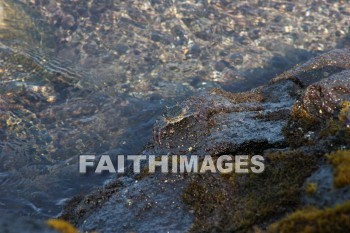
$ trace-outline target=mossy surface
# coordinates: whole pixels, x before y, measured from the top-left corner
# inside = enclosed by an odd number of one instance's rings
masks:
[[[349,121],[350,119],[349,120],[350,114],[349,116],[350,108],[350,102],[348,101],[343,101],[341,107],[340,112],[338,117],[340,121],[348,123],[347,121]]]
[[[79,233],[79,232],[73,225],[66,221],[61,219],[49,219],[47,222],[48,225],[52,228],[56,230],[61,233]]]
[[[311,126],[319,121],[318,120],[318,119],[307,111],[304,106],[303,106],[299,104],[301,103],[297,102],[292,106],[291,113],[291,117],[298,120],[304,124],[302,125]]]
[[[335,233],[339,233],[350,232],[350,201],[347,202],[334,208],[318,209],[311,207],[296,211],[288,216],[277,222],[268,227],[268,232],[271,233]]]
[[[301,103],[297,101],[293,106],[291,110],[291,115],[287,125],[283,130],[286,140],[290,146],[297,147],[305,145],[315,145],[320,140],[326,139],[331,137],[339,144],[347,145],[350,144],[350,102],[344,101],[337,106],[332,116],[325,116],[323,117],[315,116],[308,112]],[[307,135],[311,132],[313,136]]]
[[[306,188],[306,190],[305,190],[307,194],[307,195],[312,196],[317,190],[317,184],[315,183],[307,183]]]
[[[337,136],[339,140],[342,144],[350,144],[350,102],[346,101],[343,101],[339,108],[338,112],[335,117],[327,121],[325,125],[320,132],[320,136],[321,138],[325,138],[331,136]]]
[[[290,118],[288,122],[287,126],[284,127],[283,132],[286,138],[287,143],[291,146],[296,147],[312,143],[305,135],[309,131],[316,131],[318,126],[320,122],[316,117],[312,115],[297,101],[292,107],[290,114]]]
[[[264,225],[287,211],[291,211],[299,206],[299,196],[305,178],[311,174],[317,167],[319,161],[317,157],[305,154],[299,151],[291,151],[293,152],[276,153],[272,153],[265,156],[266,160],[265,164],[266,168],[264,172],[260,174],[249,173],[247,174],[236,174],[214,175],[206,174],[193,176],[191,181],[183,193],[183,200],[195,213],[196,219],[191,231],[194,232],[249,232],[256,226]]]
[[[339,151],[332,153],[327,156],[331,164],[333,165],[334,169],[334,185],[336,188],[340,188],[345,186],[350,185],[350,150],[339,150]]]

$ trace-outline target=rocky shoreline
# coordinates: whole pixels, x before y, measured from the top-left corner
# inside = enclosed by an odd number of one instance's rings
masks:
[[[0,184],[2,188],[0,205],[0,232],[54,232],[41,219],[53,218],[65,206],[59,217],[65,221],[51,220],[48,224],[61,232],[77,232],[69,222],[82,232],[131,232],[135,231],[206,232],[349,232],[349,137],[349,95],[350,85],[349,24],[350,7],[346,1],[269,1],[253,0],[240,2],[222,0],[200,1],[132,1],[90,0],[85,1],[47,0],[7,0],[0,3],[0,58],[1,93],[0,98]],[[146,168],[139,174],[113,177],[80,175],[77,170],[78,154],[135,154],[141,151],[145,155],[158,154],[210,154],[215,158],[224,154],[262,154],[266,160],[266,170],[262,175],[218,174],[149,174]],[[105,187],[91,191],[92,187],[98,187],[107,183]],[[142,149],[150,137],[150,142]],[[298,62],[303,63],[292,68]]]
[[[350,97],[350,50],[344,49],[326,53],[288,71],[274,79],[268,84],[250,91],[236,94],[218,90],[203,93],[191,98],[174,108],[178,108],[170,117],[168,112],[154,125],[154,139],[142,153],[147,154],[209,154],[213,155],[230,154],[263,154],[267,162],[267,170],[261,175],[241,175],[233,174],[219,175],[207,174],[197,175],[145,174],[141,177],[121,177],[116,179],[117,189],[114,185],[69,203],[61,217],[75,224],[83,232],[96,230],[103,232],[116,231],[120,232],[141,231],[153,232],[155,228],[172,232],[177,231],[206,232],[277,232],[283,228],[288,219],[276,222],[287,214],[310,204],[322,208],[345,203],[349,199],[350,183],[348,170],[342,170],[345,181],[340,187],[333,187],[335,165],[324,156],[329,153],[343,153],[341,164],[349,159],[350,117],[349,105]],[[303,221],[303,226],[290,226],[289,232],[311,226],[313,232],[330,232],[311,221]],[[333,213],[344,216],[347,220],[339,224],[340,229],[349,229],[349,208]],[[316,190],[310,192],[310,184],[316,184]],[[328,224],[335,227],[336,221]]]
[[[262,154],[266,162],[266,170],[261,174],[148,174],[146,167],[139,175],[130,174],[117,177],[106,186],[84,196],[77,196],[68,201],[59,218],[67,221],[50,224],[60,232],[77,232],[72,226],[64,224],[72,223],[80,232],[153,232],[158,231],[181,232],[283,232],[344,232],[350,230],[350,180],[349,176],[350,152],[350,49],[337,49],[316,57],[301,65],[297,66],[273,79],[267,84],[246,92],[236,93],[227,92],[219,89],[203,92],[167,110],[154,126],[152,139],[143,150],[143,155],[182,154],[209,154],[213,156],[245,154]],[[31,232],[33,228],[43,232],[53,232],[49,227],[38,220],[27,218],[18,218],[14,220],[16,227],[9,225],[7,219],[13,219],[8,215],[1,223],[1,228],[13,233],[19,229],[23,232]]]

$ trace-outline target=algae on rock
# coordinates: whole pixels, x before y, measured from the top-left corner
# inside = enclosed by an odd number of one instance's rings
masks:
[[[297,211],[291,214],[279,221],[269,226],[268,231],[270,233],[293,233],[297,232],[302,233],[342,233],[350,231],[350,201],[332,208],[319,209],[312,207],[305,208]]]

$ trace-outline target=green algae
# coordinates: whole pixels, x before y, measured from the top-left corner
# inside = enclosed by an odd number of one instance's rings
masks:
[[[311,196],[315,194],[317,190],[317,184],[315,183],[307,183],[305,190],[307,195]]]
[[[340,150],[327,155],[327,156],[334,169],[334,179],[333,183],[336,188],[340,188],[345,186],[350,185],[350,150]]]
[[[300,103],[296,102],[293,106],[291,110],[290,118],[287,126],[283,128],[283,132],[289,145],[293,147],[298,147],[304,145],[309,145],[311,146],[317,144],[316,140],[325,139],[332,137],[336,140],[338,144],[350,144],[349,112],[350,106],[350,102],[346,101],[343,101],[336,107],[333,116],[321,118],[314,116],[305,109]],[[313,132],[317,136],[311,139],[307,136],[308,132]]]
[[[292,107],[289,120],[288,125],[284,127],[283,132],[285,136],[287,142],[290,146],[295,147],[296,147],[307,144],[313,144],[313,142],[309,140],[305,137],[305,133],[309,131],[313,131],[316,130],[315,126],[319,124],[319,119],[318,119],[312,115],[298,102],[296,102]]]
[[[349,121],[350,119],[348,119],[350,111],[350,102],[346,101],[343,101],[340,105],[340,106],[336,114],[336,116],[328,120],[323,128],[321,129],[320,134],[320,138],[326,138],[331,136],[336,137],[339,142],[338,143],[345,145],[349,145],[350,143],[350,134]]]
[[[291,214],[279,221],[273,224],[268,227],[268,233],[293,233],[297,232],[304,233],[341,233],[350,231],[350,201],[347,202],[332,208],[318,209],[313,207],[309,207],[295,212]]]

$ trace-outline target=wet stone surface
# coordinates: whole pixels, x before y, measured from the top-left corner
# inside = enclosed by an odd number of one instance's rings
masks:
[[[66,205],[66,213],[62,217],[75,223],[82,230],[104,229],[126,232],[138,229],[152,231],[152,226],[166,230],[200,232],[204,230],[236,231],[243,232],[247,229],[263,228],[302,204],[317,204],[321,206],[328,206],[344,202],[348,196],[348,186],[342,189],[335,190],[331,187],[332,177],[331,171],[322,156],[331,151],[350,146],[350,142],[344,136],[324,134],[329,127],[328,123],[334,119],[330,116],[343,106],[343,102],[349,101],[350,93],[347,88],[350,82],[350,72],[340,70],[326,77],[316,79],[314,73],[321,69],[334,71],[334,67],[327,62],[321,65],[318,61],[324,57],[328,57],[332,64],[338,64],[350,56],[350,51],[346,49],[327,53],[287,72],[294,73],[293,77],[278,78],[265,85],[247,92],[232,93],[217,89],[199,94],[169,109],[154,125],[153,140],[142,153],[147,154],[203,154],[218,155],[227,154],[234,155],[243,153],[250,154],[261,153],[267,158],[267,166],[272,166],[268,171],[271,177],[257,175],[242,177],[234,175],[226,180],[224,176],[165,175],[158,173],[154,175],[145,174],[139,178],[133,176],[115,179],[125,184],[106,201],[77,218],[76,211],[87,209],[83,206],[87,199],[98,201],[99,195],[92,195],[72,205]],[[301,193],[302,185],[310,182],[316,183],[320,186],[312,198]],[[257,210],[260,214],[269,213],[265,218],[252,217],[250,213],[256,206],[266,208]],[[261,199],[258,190],[272,198],[277,197],[276,201]],[[314,129],[313,136],[307,137],[307,130],[311,122]],[[315,95],[315,86],[318,91],[316,102],[306,101]],[[333,109],[320,115],[319,108]],[[274,211],[271,206],[266,206],[266,201],[277,205]],[[303,103],[303,115],[299,114],[299,103]],[[347,127],[341,120],[339,133]],[[203,198],[199,200],[199,207],[194,203],[198,195]],[[183,199],[192,201],[189,205],[183,206]],[[242,211],[243,224],[239,218],[240,214],[231,211]],[[297,146],[289,140],[301,141]],[[207,217],[203,211],[211,210]],[[264,183],[255,184],[254,179]],[[284,196],[288,194],[293,193],[294,197]],[[344,67],[348,67],[350,63],[343,63]],[[209,192],[204,197],[201,192]],[[310,84],[305,86],[302,82]]]
[[[186,184],[186,182],[182,176],[178,175],[154,175],[156,176],[147,177],[140,181],[130,180],[126,187],[122,188],[107,201],[102,206],[100,210],[94,210],[92,214],[87,217],[80,225],[81,231],[89,231],[97,229],[104,232],[111,232],[115,231],[122,232],[133,231],[138,231],[142,232],[155,230],[160,231],[171,231],[185,232],[191,225],[194,218],[181,199],[182,191]],[[101,216],[103,216],[103,221],[101,221]]]
[[[286,123],[287,118],[283,118],[283,112],[285,117],[293,103],[295,93],[299,88],[296,84],[291,81],[284,81],[265,88],[259,88],[247,93],[232,94],[221,90],[217,90],[194,97],[183,103],[183,111],[169,119],[165,117],[159,120],[154,127],[153,134],[156,144],[155,151],[159,154],[163,154],[169,152],[176,154],[188,154],[192,153],[204,155],[208,154],[243,153],[246,147],[255,147],[261,150],[265,147],[274,147],[283,144],[282,126]],[[277,113],[281,115],[280,118],[271,119],[270,116]],[[182,114],[185,110],[187,114]]]
[[[333,183],[333,168],[329,165],[322,166],[305,181],[305,185],[311,183],[317,185],[317,190],[311,195],[304,194],[302,197],[302,201],[307,205],[312,205],[320,207],[329,206],[334,206],[350,199],[350,187],[348,186],[338,189],[334,188]]]

